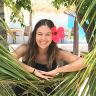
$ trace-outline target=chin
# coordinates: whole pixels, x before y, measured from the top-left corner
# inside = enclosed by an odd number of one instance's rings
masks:
[[[49,47],[47,46],[39,46],[39,48],[43,49],[47,49]]]
[[[39,47],[42,49],[47,49],[49,47]]]

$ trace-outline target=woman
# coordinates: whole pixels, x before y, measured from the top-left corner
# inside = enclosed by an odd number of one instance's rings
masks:
[[[53,22],[51,20],[45,19],[43,19],[39,21],[36,25],[32,33],[31,34],[28,44],[24,44],[18,47],[13,53],[15,57],[16,58],[18,59],[22,57],[22,62],[25,64],[22,64],[22,68],[23,67],[29,72],[34,74],[39,77],[46,79],[51,78],[51,76],[54,76],[58,74],[58,73],[65,72],[69,72],[81,70],[84,66],[85,67],[83,64],[83,59],[77,56],[65,51],[60,49],[61,48],[58,48],[56,44],[52,38],[52,34],[51,29],[55,26]],[[68,63],[70,63],[62,67],[57,67],[57,62],[59,62],[60,61],[64,61]],[[49,72],[42,72],[44,71],[51,71]],[[44,74],[46,75],[43,75]]]
[[[18,59],[22,57],[22,63],[23,61],[22,67],[23,67],[29,72],[34,74],[39,77],[44,79],[48,79],[51,78],[59,73],[64,72],[69,72],[76,71],[80,70],[85,67],[83,64],[83,59],[77,56],[65,51],[60,49],[60,48],[57,47],[56,43],[52,39],[52,35],[53,35],[51,31],[52,31],[51,29],[55,26],[53,22],[51,20],[45,19],[43,19],[39,21],[36,25],[32,33],[31,34],[28,44],[24,44],[20,46],[13,52],[15,57],[16,58]],[[56,67],[60,65],[57,65],[58,61],[59,62],[63,61],[62,62],[64,61],[70,64],[64,65],[66,66]]]

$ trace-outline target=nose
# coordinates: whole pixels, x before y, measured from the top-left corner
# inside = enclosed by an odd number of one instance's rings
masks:
[[[45,40],[46,38],[46,36],[44,35],[42,35],[42,39]]]

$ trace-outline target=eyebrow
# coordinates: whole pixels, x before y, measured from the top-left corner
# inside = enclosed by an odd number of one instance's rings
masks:
[[[36,32],[39,33],[43,33],[41,32]]]
[[[39,33],[43,33],[41,32],[36,32]],[[48,34],[50,33],[52,32],[48,32]]]

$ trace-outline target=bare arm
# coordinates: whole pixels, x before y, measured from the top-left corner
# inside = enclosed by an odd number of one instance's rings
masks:
[[[22,67],[23,68],[28,72],[32,73],[41,78],[46,79],[51,78],[53,77],[42,75],[42,73],[40,73],[40,71],[32,67],[27,65],[27,64],[22,63],[19,61]],[[22,45],[17,48],[16,49],[13,53],[12,51],[12,55],[15,57],[13,58],[19,59],[24,56],[27,50],[27,45],[24,44]]]
[[[64,61],[68,62],[69,64],[66,65],[58,68],[58,72],[69,72],[78,71],[84,68],[86,66],[82,63],[84,62],[83,58],[79,57],[78,56],[73,54],[69,52],[64,51],[60,51],[59,57]]]
[[[57,75],[59,73],[67,72],[71,72],[78,71],[86,67],[83,63],[83,61],[84,63],[83,58],[79,57],[68,52],[65,52],[61,51],[58,57],[59,57],[59,59],[63,60],[69,63],[69,64],[59,67],[58,67],[55,69],[51,71],[47,72],[42,72],[43,74],[53,76]]]
[[[20,46],[15,49],[17,50],[15,50],[11,53],[14,57],[15,58],[18,60],[18,59],[22,58],[25,54],[27,49],[27,45],[25,44],[21,45]],[[20,62],[21,66],[27,71],[31,73],[34,71],[34,68],[31,67],[26,64]]]
[[[85,66],[83,63],[83,58],[78,58],[77,60],[64,66],[60,67],[59,67],[55,70],[57,70],[57,73],[65,72],[69,72],[78,71],[84,68]]]

